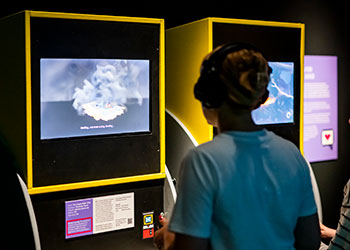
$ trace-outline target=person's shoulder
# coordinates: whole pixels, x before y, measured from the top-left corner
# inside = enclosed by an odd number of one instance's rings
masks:
[[[304,174],[308,174],[309,172],[309,168],[307,162],[307,161],[302,154],[299,148],[292,142],[277,135],[272,132],[269,132],[271,137],[272,137],[272,143],[273,151],[285,160],[288,159],[288,162],[285,163],[292,166],[291,167],[301,170]]]
[[[349,179],[346,185],[347,188],[350,192],[350,179]]]
[[[218,163],[223,161],[233,154],[235,150],[234,144],[224,136],[220,135],[216,135],[214,139],[204,143],[194,148],[189,151],[184,159],[184,163],[190,163],[193,165],[198,165],[199,163],[203,166],[216,166]]]
[[[292,150],[294,152],[300,153],[300,151],[296,145],[292,142],[270,131],[268,133],[272,140],[271,141],[276,145],[274,146],[281,148],[279,147],[288,148],[290,150]]]
[[[342,203],[347,203],[345,204],[350,205],[350,178],[344,188],[344,202]],[[350,210],[349,207],[348,210]]]
[[[198,146],[195,150],[195,154],[203,155],[204,156],[217,159],[217,160],[228,155],[230,155],[234,153],[236,148],[236,144],[234,142],[231,137],[225,134],[221,134],[217,135],[211,140]]]

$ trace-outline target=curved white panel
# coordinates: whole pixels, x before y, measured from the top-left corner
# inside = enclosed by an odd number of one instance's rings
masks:
[[[165,168],[166,178],[170,187],[170,189],[173,201],[175,202],[177,198],[177,195],[174,183],[170,173],[166,165]]]
[[[167,113],[174,119],[187,135],[188,137],[192,142],[195,147],[199,146],[198,145],[198,143],[195,139],[191,133],[187,128],[173,113],[166,109],[165,108],[166,113]]]
[[[40,242],[38,229],[36,219],[31,201],[26,185],[20,176],[17,174],[18,179],[20,183],[24,196],[28,210],[32,227],[34,237],[35,245],[36,250],[41,250],[41,247]]]
[[[321,199],[318,187],[314,173],[310,164],[307,160],[308,159],[304,158],[306,161],[309,167],[311,180],[312,184],[313,191],[317,208],[318,212],[319,220],[321,223],[323,220],[322,208]]]

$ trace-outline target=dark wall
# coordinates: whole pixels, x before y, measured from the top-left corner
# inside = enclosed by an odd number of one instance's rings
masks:
[[[224,1],[199,5],[195,2],[188,1],[184,4],[177,1],[136,1],[115,5],[105,2],[98,5],[94,2],[73,6],[69,3],[59,2],[54,6],[48,6],[44,4],[21,4],[16,2],[16,6],[10,4],[0,10],[0,17],[8,15],[25,9],[63,12],[99,14],[164,18],[166,28],[168,28],[207,17],[222,17],[276,21],[299,22],[306,23],[306,55],[333,55],[338,56],[338,97],[339,107],[338,111],[339,151],[339,160],[312,164],[320,188],[324,217],[324,223],[335,228],[339,215],[339,210],[342,197],[342,190],[346,182],[350,177],[350,126],[348,122],[350,115],[350,78],[348,69],[350,68],[349,50],[348,45],[350,41],[347,27],[347,8],[343,2],[337,0],[329,1],[324,0],[318,1],[314,0],[308,1],[295,0],[279,1],[261,1],[257,2],[247,1],[240,2],[232,0],[228,4]]]

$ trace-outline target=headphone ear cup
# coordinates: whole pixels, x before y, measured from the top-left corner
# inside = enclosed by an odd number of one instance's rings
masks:
[[[218,83],[216,78],[211,74],[207,74],[205,75],[201,75],[194,87],[194,92],[195,98],[199,100],[205,108],[216,108],[220,107],[226,95],[226,89],[224,89],[221,83]]]
[[[260,107],[260,106],[266,102],[269,96],[269,91],[266,87],[264,95],[262,96],[260,101],[259,101],[254,109],[256,109]]]
[[[207,87],[204,81],[206,80],[204,78],[201,74],[197,81],[194,87],[194,94],[195,98],[199,100],[201,102],[203,102],[205,98],[207,91]]]
[[[260,105],[265,103],[267,100],[269,96],[269,91],[267,88],[266,90],[263,96],[262,95],[262,100]]]

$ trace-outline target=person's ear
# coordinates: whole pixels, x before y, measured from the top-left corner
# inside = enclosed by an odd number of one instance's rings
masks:
[[[203,113],[207,121],[207,123],[215,127],[218,127],[218,119],[219,115],[218,109],[211,108],[207,108],[203,106],[202,107]]]

